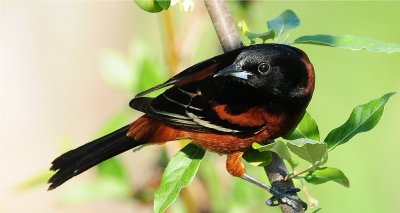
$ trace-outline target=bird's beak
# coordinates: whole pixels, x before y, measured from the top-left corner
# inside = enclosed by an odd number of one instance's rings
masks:
[[[224,68],[215,74],[214,75],[213,77],[224,76],[231,76],[243,79],[248,79],[248,77],[254,75],[248,71],[242,70],[240,66],[235,64],[233,64]]]

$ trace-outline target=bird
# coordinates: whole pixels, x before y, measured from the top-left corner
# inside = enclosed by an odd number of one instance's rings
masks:
[[[133,122],[111,133],[63,154],[54,160],[50,169],[57,172],[49,179],[49,191],[56,188],[73,177],[106,160],[128,150],[148,144],[160,144],[181,139],[189,139],[196,145],[204,149],[221,154],[227,155],[226,166],[227,171],[233,176],[238,177],[264,188],[277,197],[282,198],[282,193],[277,191],[248,175],[241,160],[245,151],[251,147],[254,142],[265,144],[288,133],[295,128],[302,118],[312,97],[315,85],[315,77],[314,68],[305,52],[295,47],[283,44],[268,43],[246,46],[211,58],[196,64],[184,70],[163,83],[153,87],[136,95],[129,103],[130,107],[145,114]],[[148,95],[159,90],[165,90],[160,94],[154,97]]]

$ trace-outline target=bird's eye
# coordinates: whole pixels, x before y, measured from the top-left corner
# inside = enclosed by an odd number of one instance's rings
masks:
[[[270,70],[270,66],[266,63],[261,63],[260,65],[259,63],[258,70],[259,72],[264,73],[268,72]]]

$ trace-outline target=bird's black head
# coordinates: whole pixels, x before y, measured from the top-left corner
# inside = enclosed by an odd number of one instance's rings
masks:
[[[236,84],[253,88],[261,94],[284,99],[300,98],[312,95],[314,88],[314,72],[313,67],[305,53],[298,49],[290,46],[278,44],[262,44],[243,48],[243,51],[238,55],[233,64],[224,68],[214,75],[215,78],[224,78],[232,84]]]

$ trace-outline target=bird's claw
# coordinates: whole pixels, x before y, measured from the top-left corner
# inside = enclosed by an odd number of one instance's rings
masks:
[[[307,204],[300,199],[300,198],[295,194],[301,190],[298,188],[287,188],[283,190],[280,189],[276,187],[272,187],[270,192],[274,195],[265,202],[269,206],[275,206],[279,205],[280,202],[288,205],[294,209],[295,211],[299,211],[297,203],[299,203],[304,211],[307,209]]]

